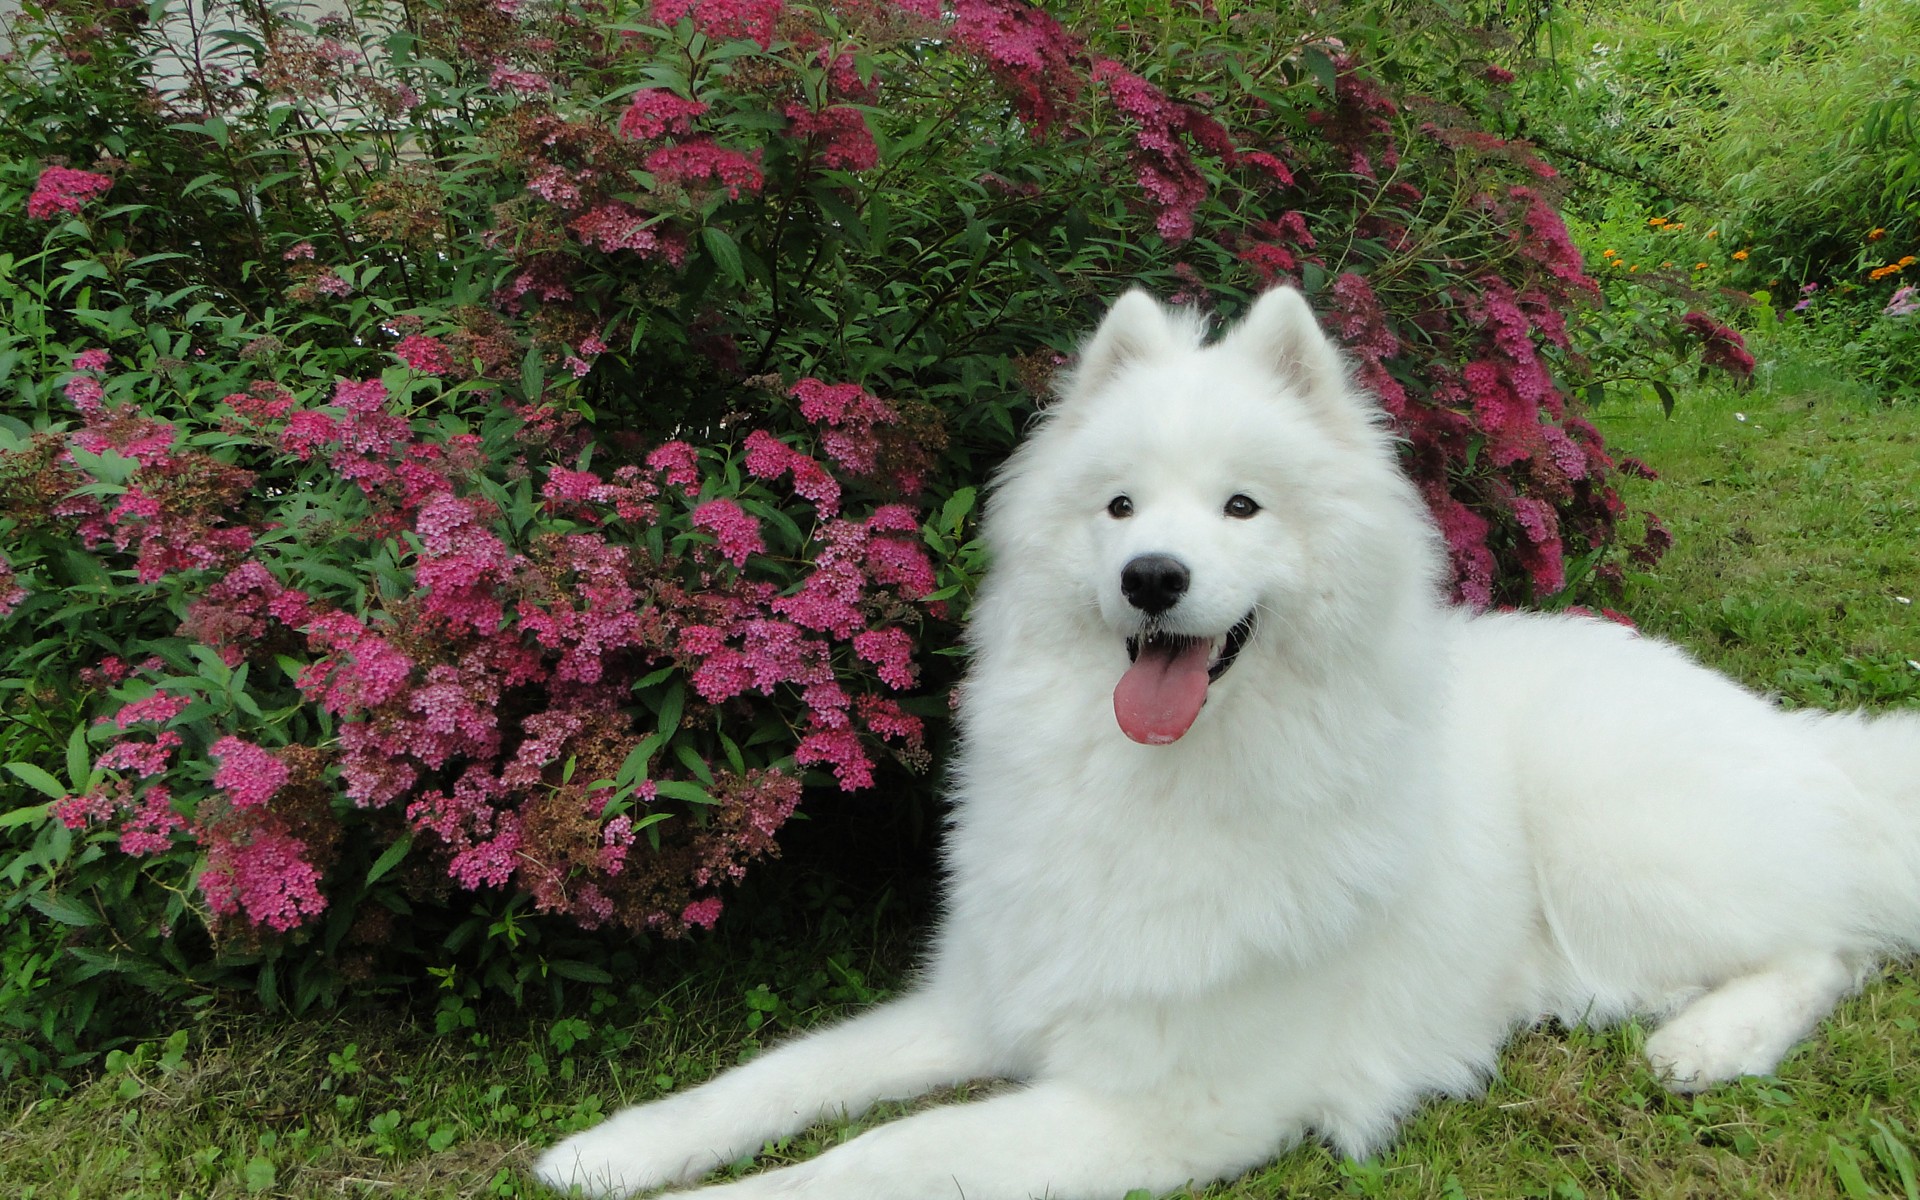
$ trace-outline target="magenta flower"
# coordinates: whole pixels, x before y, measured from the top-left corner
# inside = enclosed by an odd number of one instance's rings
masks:
[[[552,91],[554,85],[547,77],[537,72],[516,70],[505,64],[500,64],[492,71],[488,83],[489,87],[497,91],[510,91],[525,95],[542,94]]]
[[[714,534],[720,553],[737,567],[744,566],[748,555],[765,551],[757,520],[730,499],[715,499],[702,504],[693,510],[691,520],[695,526],[710,530]]]
[[[714,40],[746,38],[753,40],[764,50],[771,46],[776,23],[784,7],[783,0],[653,0],[653,19],[669,27],[684,18],[690,18],[697,30]]]
[[[150,696],[127,703],[120,708],[113,718],[116,729],[125,730],[138,723],[166,724],[188,707],[191,701],[189,696],[171,694],[164,691],[157,691]]]
[[[630,106],[619,122],[619,132],[629,139],[646,141],[660,138],[668,134],[685,135],[691,132],[691,119],[708,111],[708,106],[702,102],[684,98],[662,89],[644,89],[633,96]]]
[[[742,189],[757,194],[764,183],[757,150],[749,154],[723,147],[707,138],[655,149],[645,160],[645,167],[658,181],[686,188],[709,181],[726,190],[730,198],[739,199]]]
[[[28,595],[26,589],[18,585],[14,569],[11,563],[4,555],[0,555],[0,619],[8,616]]]
[[[1737,331],[1714,320],[1702,312],[1694,311],[1682,315],[1681,324],[1703,342],[1702,359],[1706,365],[1724,370],[1742,381],[1750,378],[1755,367],[1755,361],[1745,347],[1744,340]]]
[[[431,375],[442,375],[452,367],[451,357],[445,346],[435,338],[417,334],[404,337],[394,348],[394,353],[410,368]]]
[[[650,451],[645,460],[648,467],[663,472],[668,483],[684,487],[691,486],[698,483],[697,452],[693,446],[681,441],[670,441]]]
[[[722,910],[722,901],[716,897],[708,897],[689,904],[682,912],[681,919],[686,925],[704,928],[710,928],[715,924]]]
[[[319,892],[320,871],[306,858],[307,848],[302,841],[276,828],[265,826],[254,829],[243,844],[216,837],[208,848],[208,867],[197,882],[214,913],[227,917],[244,912],[248,922],[285,932],[324,911],[327,899]]]
[[[112,185],[112,179],[106,175],[65,167],[56,166],[46,168],[37,181],[27,205],[27,215],[35,219],[50,220],[61,213],[78,214],[87,201],[106,192]]]
[[[791,132],[797,137],[816,141],[821,163],[831,169],[862,170],[871,168],[878,163],[878,150],[864,116],[858,109],[848,106],[833,106],[814,113],[801,104],[789,104],[785,111],[791,123]]]
[[[210,754],[221,761],[213,779],[214,786],[226,792],[231,803],[237,808],[263,808],[286,782],[289,772],[285,763],[267,750],[232,736],[217,740],[210,748]]]

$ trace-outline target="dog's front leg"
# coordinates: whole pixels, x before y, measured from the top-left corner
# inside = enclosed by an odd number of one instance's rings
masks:
[[[984,1200],[1112,1200],[1137,1187],[1159,1192],[1237,1174],[1268,1158],[1289,1140],[1286,1132],[1217,1104],[1165,1102],[1165,1098],[1113,1096],[1059,1082],[1045,1082],[976,1102],[931,1109],[874,1129],[807,1162],[679,1196],[687,1200]]]
[[[787,1135],[833,1116],[858,1114],[878,1100],[904,1097],[995,1073],[1000,1066],[936,992],[920,992],[783,1045],[695,1089],[617,1113],[601,1125],[563,1141],[539,1158],[534,1174],[549,1186],[593,1197],[624,1197],[689,1180],[757,1151],[765,1141]]]

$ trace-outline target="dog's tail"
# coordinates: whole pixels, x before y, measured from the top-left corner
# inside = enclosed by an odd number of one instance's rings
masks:
[[[1867,802],[1868,810],[1861,814],[1865,827],[1876,835],[1876,845],[1867,862],[1859,864],[1871,892],[1887,907],[1874,916],[1879,931],[1903,949],[1920,949],[1920,711],[1907,710],[1876,714],[1854,713],[1809,715],[1812,731],[1824,744],[1832,761],[1850,778]]]

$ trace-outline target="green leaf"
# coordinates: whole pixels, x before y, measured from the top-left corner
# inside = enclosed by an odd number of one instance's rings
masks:
[[[242,1173],[244,1185],[251,1192],[265,1191],[273,1187],[276,1181],[276,1171],[273,1163],[264,1157],[255,1156],[246,1165]]]
[[[66,752],[66,764],[69,786],[74,793],[85,792],[91,776],[91,757],[88,750],[86,725],[77,725],[70,736]]]
[[[745,774],[747,769],[743,754],[735,741],[722,732],[718,734],[723,751],[736,774]]]
[[[51,801],[41,804],[17,808],[0,815],[0,830],[5,830],[21,825],[37,823],[45,819],[51,811]]]
[[[685,685],[676,681],[668,690],[660,705],[657,728],[663,738],[670,738],[677,728],[684,708],[685,696]]]
[[[28,904],[55,921],[78,927],[92,927],[101,924],[98,914],[93,910],[68,897],[52,896],[42,893],[36,893],[28,897]]]
[[[409,831],[382,853],[370,868],[365,883],[370,886],[386,875],[404,859],[411,846],[412,835]]]
[[[1664,412],[1667,417],[1671,418],[1675,408],[1675,397],[1671,388],[1662,381],[1655,380],[1650,382],[1652,388],[1659,398]]]
[[[524,398],[529,403],[534,403],[540,398],[544,390],[544,365],[539,346],[529,346],[521,366],[521,384]]]
[[[745,286],[746,278],[739,247],[726,231],[715,226],[707,226],[701,230],[702,241],[721,272],[737,286]]]
[[[634,682],[631,689],[636,691],[656,685],[669,677],[677,669],[673,665],[659,668]]]
[[[661,781],[655,785],[659,794],[685,802],[703,805],[712,805],[718,803],[707,791],[695,784],[685,781]]]
[[[615,777],[615,784],[621,788],[645,780],[648,763],[664,739],[659,733],[649,735],[634,746],[624,760]]]
[[[1864,1179],[1857,1152],[1839,1142],[1836,1137],[1829,1135],[1827,1139],[1828,1162],[1833,1172],[1849,1200],[1874,1200],[1879,1195]]]
[[[973,511],[977,493],[973,486],[958,488],[942,507],[935,527],[944,532],[958,533],[965,517]]]
[[[614,982],[614,976],[602,968],[576,960],[553,960],[548,965],[550,970],[563,978],[594,984],[605,984]]]
[[[1332,60],[1324,51],[1317,47],[1309,46],[1303,52],[1303,57],[1308,69],[1324,92],[1331,97],[1336,93],[1337,75],[1336,68]]]
[[[12,762],[5,765],[7,769],[23,782],[44,794],[55,799],[65,798],[69,793],[50,773],[35,765],[23,762]]]
[[[684,766],[705,784],[712,786],[713,776],[710,767],[693,747],[683,742],[675,745],[675,753]]]

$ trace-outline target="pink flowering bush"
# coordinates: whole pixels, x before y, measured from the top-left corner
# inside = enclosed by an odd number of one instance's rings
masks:
[[[465,953],[508,991],[553,973],[517,930],[584,928],[673,938],[713,923],[801,805],[829,811],[849,793],[925,796],[979,551],[969,536],[975,493],[1079,336],[1128,282],[1225,314],[1277,281],[1304,287],[1407,438],[1407,460],[1452,546],[1459,597],[1477,605],[1559,597],[1615,572],[1613,462],[1572,396],[1587,369],[1571,326],[1596,292],[1556,213],[1553,168],[1476,124],[1471,100],[1406,97],[1369,72],[1365,44],[1311,17],[1186,17],[1073,27],[1019,0],[642,0],[638,4],[435,1],[414,8],[404,53],[371,11],[306,26],[282,15],[153,92],[164,28],[54,8],[26,20],[27,61],[61,63],[45,84],[1,91],[0,252],[15,258],[0,336],[21,400],[0,422],[0,625],[5,637],[4,759],[46,802],[5,828],[22,896],[62,933],[38,979],[124,974],[152,988],[230,970],[299,1005]],[[310,154],[314,128],[347,148],[324,163]]]

